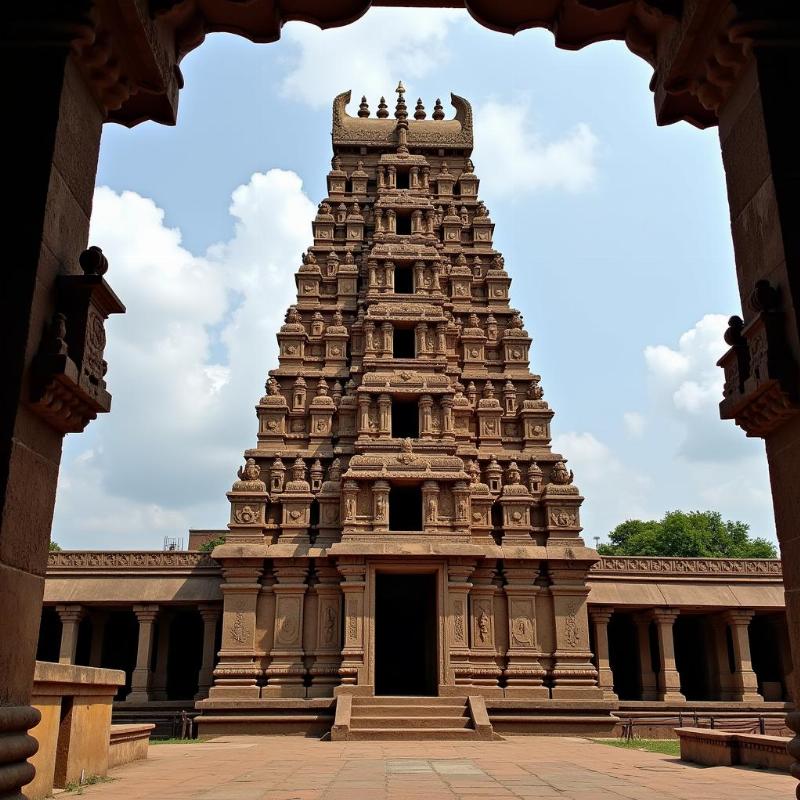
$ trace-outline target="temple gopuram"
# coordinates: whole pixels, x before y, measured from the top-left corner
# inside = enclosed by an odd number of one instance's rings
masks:
[[[296,271],[297,297],[278,333],[279,357],[257,406],[257,438],[228,494],[230,519],[225,541],[208,556],[195,548],[216,533],[193,534],[188,553],[51,553],[40,651],[55,640],[58,659],[123,667],[129,679],[114,716],[139,720],[193,705],[200,735],[285,732],[360,738],[491,738],[497,731],[609,736],[625,717],[713,707],[720,713],[784,717],[791,671],[779,561],[600,557],[581,539],[581,495],[563,455],[551,451],[551,410],[531,361],[531,338],[510,299],[511,279],[493,242],[494,222],[482,200],[473,161],[473,115],[469,102],[453,94],[451,119],[437,99],[430,119],[420,99],[410,113],[401,83],[393,115],[382,97],[374,116],[363,97],[355,117],[347,113],[350,91],[333,99],[333,157],[324,198],[312,223],[313,239]]]

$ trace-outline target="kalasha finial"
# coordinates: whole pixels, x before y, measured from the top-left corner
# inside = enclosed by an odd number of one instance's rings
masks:
[[[376,114],[378,118],[386,118],[389,116],[388,109],[384,96],[381,96],[378,106],[377,114]]]
[[[422,120],[426,118],[426,113],[424,107],[422,103],[421,98],[418,98],[415,109],[414,118],[417,120]]]
[[[395,91],[398,93],[398,99],[395,114],[395,118],[399,120],[407,119],[407,108],[404,96],[405,88],[400,80]]]
[[[102,275],[106,273],[108,269],[108,262],[100,247],[92,246],[80,253],[79,259],[79,263],[86,275]]]
[[[433,119],[439,121],[444,119],[445,114],[441,102],[440,98],[437,98],[435,103],[434,110],[432,115]]]
[[[370,112],[366,97],[367,96],[362,96],[360,105],[359,103],[358,117],[364,118],[369,117]]]

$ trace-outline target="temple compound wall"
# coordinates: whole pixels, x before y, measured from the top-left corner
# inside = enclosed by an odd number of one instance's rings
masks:
[[[47,592],[62,625],[59,659],[73,659],[80,646],[80,623],[86,607],[112,605],[127,594],[133,602],[118,650],[137,642],[126,703],[147,702],[170,697],[169,660],[184,659],[182,691],[197,695],[202,730],[254,730],[276,710],[327,709],[337,697],[471,697],[545,721],[569,713],[595,731],[611,726],[620,697],[672,703],[706,695],[745,703],[785,700],[787,666],[779,567],[776,562],[727,563],[730,573],[664,560],[603,560],[581,540],[581,496],[563,456],[550,449],[552,411],[530,363],[532,341],[509,297],[511,280],[493,240],[494,224],[480,194],[472,160],[472,108],[465,99],[452,95],[455,116],[447,120],[439,99],[429,119],[420,99],[410,116],[401,83],[393,119],[382,97],[374,117],[363,97],[355,117],[348,114],[349,91],[333,99],[333,157],[325,196],[312,223],[313,240],[296,271],[297,297],[278,333],[279,357],[256,406],[257,438],[228,494],[230,517],[226,541],[205,558],[195,553],[155,554],[96,554],[103,577],[70,579],[79,554],[54,554]],[[203,640],[195,680],[186,662],[191,630]],[[703,664],[681,655],[697,642],[709,648]],[[93,620],[90,661],[104,650]],[[761,679],[753,669],[752,640],[760,647]]]

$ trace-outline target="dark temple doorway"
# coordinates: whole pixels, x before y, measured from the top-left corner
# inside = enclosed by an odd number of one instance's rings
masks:
[[[389,497],[389,530],[394,531],[423,531],[422,510],[422,494],[420,486],[391,486]]]
[[[437,695],[436,595],[435,574],[376,574],[375,661],[375,695]]]

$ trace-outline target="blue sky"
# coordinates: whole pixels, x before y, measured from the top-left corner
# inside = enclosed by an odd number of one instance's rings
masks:
[[[556,50],[547,31],[530,31],[511,37],[481,28],[463,12],[375,9],[351,27],[323,32],[303,23],[289,23],[277,44],[257,45],[226,35],[214,35],[186,58],[178,126],[105,127],[90,242],[103,246],[111,263],[108,279],[130,310],[109,323],[108,378],[115,411],[92,424],[85,435],[67,437],[53,535],[65,547],[159,547],[164,536],[185,536],[187,528],[225,526],[228,489],[244,448],[255,444],[254,404],[276,359],[274,335],[292,293],[300,252],[311,243],[310,219],[323,196],[330,159],[330,107],[334,94],[351,88],[356,102],[365,92],[374,113],[380,93],[392,104],[398,79],[431,110],[439,96],[449,113],[449,91],[468,97],[475,109],[475,167],[513,283],[512,297],[533,337],[532,368],[542,374],[546,397],[555,409],[554,446],[568,458],[585,497],[583,520],[589,542],[628,517],[661,516],[667,509],[711,508],[750,524],[754,533],[775,539],[763,446],[717,418],[722,373],[716,366],[727,316],[739,310],[717,131],[699,131],[685,124],[655,127],[649,67],[619,43],[603,43],[575,53]]]

